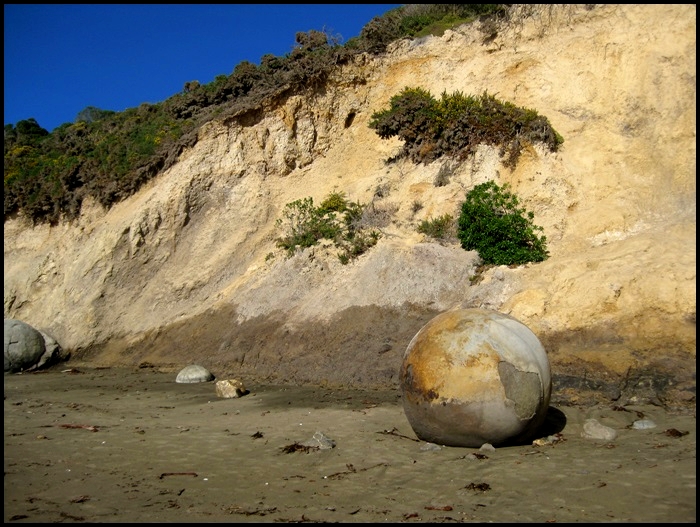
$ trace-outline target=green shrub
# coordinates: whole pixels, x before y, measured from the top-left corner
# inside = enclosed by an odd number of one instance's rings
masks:
[[[423,220],[418,227],[418,232],[437,239],[449,239],[454,233],[454,220],[453,216],[449,214],[445,214],[445,215],[428,220]]]
[[[390,108],[373,113],[368,124],[384,140],[395,136],[404,141],[403,155],[416,162],[431,162],[446,154],[462,159],[475,152],[480,144],[499,146],[506,166],[514,167],[525,143],[541,142],[552,151],[557,151],[564,139],[551,126],[548,120],[533,110],[518,107],[512,103],[501,101],[486,92],[479,96],[465,95],[460,92],[451,94],[443,93],[439,101],[424,89],[407,87],[390,99]]]
[[[344,193],[342,192],[332,192],[322,202],[319,207],[320,211],[327,212],[344,212],[348,206],[348,202]]]
[[[289,255],[293,254],[297,246],[304,248],[313,246],[321,239],[335,240],[341,232],[341,227],[334,212],[329,212],[313,206],[313,199],[309,197],[292,202],[287,204],[283,212],[283,218],[277,219],[276,224],[286,231],[286,235],[277,239],[278,246],[287,250]]]
[[[536,234],[543,228],[532,224],[534,214],[519,207],[519,199],[508,190],[509,184],[500,187],[492,181],[475,186],[468,194],[461,208],[461,214],[458,220],[457,234],[462,246],[465,250],[476,250],[485,264],[504,265],[524,264],[530,262],[539,262],[545,260],[548,256],[545,236]]]
[[[379,232],[362,223],[366,206],[360,203],[348,201],[343,192],[333,192],[326,197],[318,207],[314,206],[312,198],[299,199],[284,206],[283,217],[276,221],[277,226],[283,230],[283,235],[276,239],[277,246],[286,250],[288,256],[292,256],[298,247],[305,248],[313,246],[322,239],[332,240],[341,251],[337,256],[344,265],[376,244],[380,236]]]
[[[437,102],[429,92],[421,88],[412,88],[406,87],[397,95],[390,98],[390,108],[373,113],[370,119],[369,127],[375,130],[381,139],[387,139],[395,136],[404,141],[411,144],[426,136],[430,136],[434,129],[437,118]]]
[[[356,230],[340,240],[339,246],[342,250],[338,255],[341,263],[346,264],[351,260],[367,252],[371,247],[375,246],[381,236],[379,231],[362,229],[363,230]]]

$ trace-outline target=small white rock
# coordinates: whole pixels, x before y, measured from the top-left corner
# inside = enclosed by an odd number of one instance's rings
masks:
[[[615,430],[600,423],[595,419],[587,419],[584,424],[581,436],[590,439],[596,439],[608,441],[612,441],[617,437],[617,433]]]
[[[189,365],[181,370],[176,377],[176,383],[193,383],[208,382],[214,380],[214,375],[210,373],[207,369],[199,365]]]
[[[649,419],[642,419],[634,422],[632,426],[633,429],[642,430],[655,428],[657,426],[655,422]]]
[[[419,448],[422,451],[438,451],[442,449],[442,447],[436,444],[429,442],[427,442]]]

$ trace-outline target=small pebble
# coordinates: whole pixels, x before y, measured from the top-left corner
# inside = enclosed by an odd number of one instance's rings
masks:
[[[642,430],[655,428],[657,426],[655,422],[649,419],[642,419],[634,422],[632,426],[633,429]]]
[[[595,419],[587,419],[584,424],[583,428],[582,437],[590,439],[598,439],[608,441],[612,441],[617,437],[617,433],[615,430],[600,423]]]

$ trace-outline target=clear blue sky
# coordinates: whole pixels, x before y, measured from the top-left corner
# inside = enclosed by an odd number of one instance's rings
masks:
[[[223,4],[169,4],[94,4],[80,5],[4,4],[4,124],[15,124],[20,120],[35,118],[40,126],[50,131],[66,122],[73,122],[77,114],[87,106],[116,111],[162,101],[181,91],[186,81],[197,80],[203,84],[211,82],[218,75],[229,75],[243,59],[259,65],[262,55],[284,56],[293,49],[296,33],[319,29],[340,37],[342,43],[357,35],[370,20],[402,4]]]

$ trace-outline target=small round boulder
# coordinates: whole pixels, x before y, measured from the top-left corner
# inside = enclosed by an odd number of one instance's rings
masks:
[[[209,382],[215,379],[214,375],[201,365],[189,365],[181,370],[176,377],[176,383],[194,383]]]
[[[400,379],[404,411],[413,430],[421,440],[448,446],[477,448],[488,442],[496,447],[532,440],[545,419],[551,395],[551,375],[548,357],[541,343],[531,330],[513,317],[492,310],[480,309],[463,309],[443,313],[429,321],[413,338],[405,352],[400,372]]]

